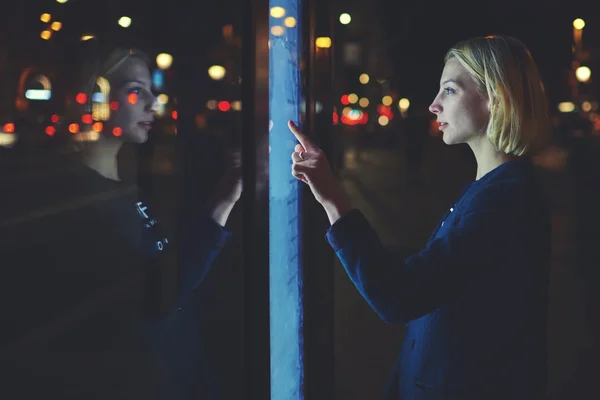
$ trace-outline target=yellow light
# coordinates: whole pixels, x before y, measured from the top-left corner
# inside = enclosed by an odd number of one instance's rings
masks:
[[[358,100],[358,96],[354,93],[350,94],[349,93],[348,100],[351,104],[355,104]]]
[[[382,98],[382,104],[386,106],[390,106],[392,104],[393,100],[391,96],[387,95]]]
[[[217,108],[217,104],[218,105],[216,100],[209,100],[206,105],[208,109],[213,110],[215,110]]]
[[[85,35],[82,35],[80,40],[82,41],[86,41],[94,38],[96,36],[89,34]]]
[[[274,18],[281,18],[286,15],[285,14],[286,12],[284,8],[279,6],[275,6],[277,7],[272,7],[270,11],[270,15]]]
[[[274,36],[281,36],[285,33],[285,29],[281,26],[273,26],[271,29],[271,34]]]
[[[208,73],[210,77],[214,80],[219,80],[223,79],[226,73],[226,71],[224,67],[219,65],[213,65],[208,69]]]
[[[583,19],[579,18],[578,18],[573,21],[573,27],[576,29],[580,30],[584,28],[585,26],[585,22]]]
[[[290,17],[285,18],[284,23],[285,26],[289,28],[292,28],[296,26],[296,20],[295,18],[290,16]]]
[[[584,101],[581,106],[581,107],[584,112],[588,112],[591,111],[592,107],[592,104],[590,102],[586,101]]]
[[[126,16],[122,16],[118,21],[118,23],[121,27],[126,28],[130,26],[131,24],[131,18]]]
[[[231,103],[231,107],[233,110],[240,111],[242,107],[241,101],[234,101]]]
[[[51,25],[51,29],[55,31],[59,31],[62,27],[62,23],[57,21],[54,21]]]
[[[347,13],[342,13],[339,18],[339,20],[341,24],[346,25],[350,23],[351,21],[351,16]]]
[[[51,18],[51,15],[47,13],[45,13],[40,16],[40,20],[45,23],[49,22]]]
[[[47,30],[45,30],[41,32],[41,38],[45,40],[49,40],[51,36],[51,31]]]
[[[369,82],[370,78],[368,74],[364,73],[360,75],[359,79],[360,83],[365,84],[367,84]]]
[[[166,105],[168,103],[169,99],[168,95],[164,94],[159,94],[157,97],[157,102],[162,105]]]
[[[56,0],[58,3],[63,4],[67,2],[69,0]]]
[[[402,98],[401,100],[400,98],[398,105],[400,110],[403,111],[407,110],[410,106],[410,101],[406,98]]]
[[[316,39],[316,46],[320,48],[330,48],[332,44],[331,38],[327,37],[320,37]]]
[[[359,105],[364,108],[368,107],[369,103],[370,103],[368,99],[364,97],[359,100]]]
[[[173,60],[173,56],[167,53],[161,53],[157,55],[156,60],[157,67],[163,70],[165,70],[171,67]]]
[[[558,106],[559,111],[565,113],[572,112],[575,110],[575,106],[574,103],[570,102],[560,102]]]
[[[389,118],[387,116],[383,115],[382,115],[378,118],[378,122],[381,126],[385,126],[388,125],[389,121]]]
[[[347,115],[348,114],[353,110],[352,108],[347,106],[348,107],[344,107],[342,111],[343,115]]]
[[[581,82],[586,82],[590,79],[591,75],[591,70],[586,66],[581,66],[576,69],[576,78]]]

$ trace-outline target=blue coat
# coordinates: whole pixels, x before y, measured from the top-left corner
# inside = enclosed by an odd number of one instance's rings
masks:
[[[536,181],[534,168],[527,157],[501,165],[468,186],[459,200],[449,209],[436,228],[424,249],[405,260],[396,259],[381,243],[376,233],[358,210],[353,210],[334,223],[326,236],[359,292],[384,321],[391,323],[406,323],[406,333],[402,348],[384,398],[389,399],[512,399],[543,399],[546,391],[546,330],[551,243],[551,223],[541,190]]]

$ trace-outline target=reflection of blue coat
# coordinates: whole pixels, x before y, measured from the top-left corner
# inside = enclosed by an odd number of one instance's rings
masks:
[[[136,188],[105,179],[93,171],[76,164],[71,175],[63,176],[38,186],[32,185],[18,193],[17,201],[42,199],[45,203],[64,205],[54,213],[29,212],[35,217],[11,225],[10,229],[0,230],[0,253],[5,273],[1,285],[3,321],[7,327],[0,335],[0,372],[4,378],[0,398],[29,399],[44,397],[66,399],[133,399],[158,400],[219,399],[202,334],[194,293],[231,234],[200,210],[188,210],[178,243],[180,275],[178,297],[167,314],[157,318],[141,312],[148,299],[145,279],[151,269],[164,269],[160,257],[168,248],[159,223],[145,203],[140,203]],[[66,195],[56,188],[71,190]],[[58,198],[48,198],[47,190]],[[163,253],[157,250],[163,245]]]
[[[376,234],[359,211],[353,210],[335,223],[326,235],[357,289],[384,321],[391,323],[406,322],[406,336],[384,399],[543,399],[546,386],[546,327],[551,246],[551,224],[530,162],[527,158],[503,164],[469,186],[461,198],[445,215],[423,250],[404,261],[395,258],[384,249]]]

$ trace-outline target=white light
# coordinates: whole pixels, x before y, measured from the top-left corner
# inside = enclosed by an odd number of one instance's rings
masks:
[[[118,23],[121,27],[126,28],[130,26],[132,21],[131,22],[131,18],[126,16],[122,16],[118,21]]]
[[[219,65],[214,65],[209,68],[208,73],[210,77],[214,80],[219,80],[223,79],[226,73],[226,71],[224,67]]]
[[[30,89],[25,92],[25,97],[30,100],[49,100],[51,97],[51,92],[50,90],[38,89]]]
[[[340,23],[346,25],[350,23],[351,21],[351,16],[347,13],[342,13],[339,18]]]
[[[160,69],[165,70],[171,67],[173,61],[173,57],[169,54],[165,53],[162,53],[157,55],[156,60],[157,65]]]
[[[63,4],[67,2],[69,0],[56,0],[58,3]]]
[[[591,75],[591,70],[586,66],[581,66],[576,69],[576,78],[581,82],[586,82],[590,79]]]

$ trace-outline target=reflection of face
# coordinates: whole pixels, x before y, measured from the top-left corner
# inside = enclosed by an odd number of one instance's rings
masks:
[[[441,78],[440,90],[428,110],[435,114],[440,125],[439,129],[443,131],[443,139],[446,144],[468,143],[476,136],[485,131],[489,118],[489,113],[487,96],[478,92],[476,83],[465,68],[455,59],[449,59],[445,66]]]
[[[117,102],[118,106],[117,110],[111,112],[111,117],[108,123],[109,132],[117,132],[116,136],[127,142],[142,143],[146,141],[154,119],[154,114],[153,110],[155,99],[151,91],[151,78],[148,66],[141,60],[135,57],[129,57],[110,75],[109,79],[111,86],[110,98],[111,102]]]

